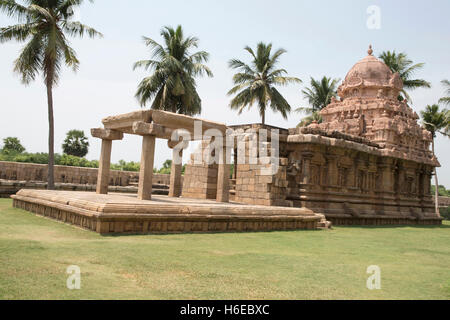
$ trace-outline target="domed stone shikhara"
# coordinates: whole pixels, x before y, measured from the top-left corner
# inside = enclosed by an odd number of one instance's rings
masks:
[[[339,100],[334,98],[331,103],[320,112],[323,121],[319,126],[319,130],[330,131],[336,131],[365,138],[380,145],[383,149],[398,153],[411,159],[426,161],[432,158],[429,148],[432,138],[431,133],[421,127],[417,121],[420,117],[407,105],[407,100],[399,101],[398,97],[403,88],[403,84],[399,74],[391,71],[387,65],[372,55],[372,49],[370,45],[368,55],[353,66],[338,89]]]

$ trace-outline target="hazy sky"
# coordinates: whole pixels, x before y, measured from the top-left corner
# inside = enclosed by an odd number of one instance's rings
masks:
[[[56,152],[60,152],[65,133],[71,129],[82,129],[90,136],[89,129],[101,126],[101,119],[107,116],[136,110],[140,108],[134,96],[138,82],[147,74],[143,71],[132,71],[132,64],[138,60],[149,58],[149,51],[142,42],[142,35],[161,41],[159,33],[162,26],[181,24],[187,35],[196,35],[200,40],[200,49],[210,52],[209,66],[214,73],[214,79],[206,78],[198,80],[198,90],[202,100],[203,113],[200,117],[231,124],[260,122],[257,110],[253,109],[239,116],[228,108],[230,98],[225,94],[231,87],[232,71],[227,68],[229,58],[238,58],[248,61],[248,55],[242,48],[247,45],[254,47],[258,41],[272,42],[275,48],[282,47],[289,52],[282,57],[280,66],[288,70],[289,74],[301,78],[307,85],[311,76],[317,78],[325,76],[343,79],[352,66],[366,55],[368,45],[372,44],[376,55],[385,50],[405,51],[415,62],[426,62],[425,68],[416,75],[431,82],[433,89],[422,89],[411,92],[412,108],[418,112],[428,104],[436,103],[443,94],[442,79],[450,79],[450,18],[450,0],[418,1],[405,0],[397,1],[315,1],[283,0],[275,1],[255,0],[235,1],[189,0],[156,1],[140,0],[127,1],[111,0],[96,0],[94,5],[87,1],[77,14],[82,22],[94,27],[105,35],[102,40],[74,39],[72,43],[81,62],[80,70],[76,74],[65,68],[59,85],[54,92],[55,112]],[[29,152],[47,151],[47,139],[48,129],[46,92],[41,79],[26,88],[12,70],[13,62],[23,44],[7,43],[0,45],[0,139],[9,136],[18,136]],[[128,136],[122,141],[113,143],[112,161],[140,159],[141,141],[139,137]],[[443,167],[439,169],[440,182],[450,188],[450,140],[439,136],[437,140],[437,155]],[[302,84],[280,89],[293,108],[307,105],[301,94]],[[286,121],[278,114],[267,113],[267,124],[283,127],[295,127],[302,115],[292,113]],[[366,10],[372,5],[379,6],[381,14],[380,29],[368,29],[367,22],[369,15]],[[159,166],[172,155],[162,139],[157,145],[155,166]],[[100,151],[100,141],[91,137],[88,159],[98,159]],[[0,26],[11,25],[14,21],[1,15]]]

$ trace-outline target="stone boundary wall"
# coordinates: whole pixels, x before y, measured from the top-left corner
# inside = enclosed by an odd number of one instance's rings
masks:
[[[0,179],[16,181],[38,181],[47,182],[47,165],[41,164],[10,162],[0,161]],[[98,170],[97,168],[89,168],[75,167],[55,165],[55,183],[61,183],[86,184],[96,185]],[[109,185],[114,186],[129,186],[131,181],[138,181],[140,173],[136,172],[111,170],[110,175],[110,181]],[[170,175],[164,174],[153,174],[153,183],[157,184],[170,185]]]
[[[22,189],[34,189],[47,190],[47,183],[40,181],[12,181],[4,180],[0,179],[0,198],[9,198],[18,192]],[[55,190],[68,191],[75,191],[96,192],[96,185],[84,184],[59,183],[55,183]],[[108,192],[121,193],[137,194],[138,190],[137,186],[108,186]],[[160,184],[153,184],[152,194],[163,195],[168,195],[169,191],[169,186]]]
[[[439,206],[442,207],[449,207],[450,205],[450,197],[440,196],[438,197],[439,201]],[[434,195],[433,197],[433,203],[434,201]]]

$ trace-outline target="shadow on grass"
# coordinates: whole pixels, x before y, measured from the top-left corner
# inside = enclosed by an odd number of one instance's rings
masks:
[[[444,224],[440,225],[343,225],[333,226],[333,228],[337,227],[338,228],[350,228],[369,229],[389,229],[404,228],[425,229],[448,229],[450,228],[450,224]]]
[[[173,233],[168,232],[162,233],[164,232],[134,233],[115,233],[99,234],[103,237],[113,237],[136,236],[145,236],[149,235],[156,236],[162,236],[185,235],[214,235],[219,234],[223,235],[228,234],[228,235],[241,234],[243,235],[248,234],[248,235],[253,234],[276,233],[280,233],[309,232],[323,232],[328,230],[318,229],[314,230],[304,229],[300,229],[298,230],[281,230],[259,231],[236,231],[222,232],[218,231],[216,232],[212,231],[206,232],[171,232]]]

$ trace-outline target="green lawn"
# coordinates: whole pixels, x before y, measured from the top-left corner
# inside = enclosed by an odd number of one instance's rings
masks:
[[[31,214],[11,207],[11,200],[0,199],[0,299],[367,299],[450,299],[450,222],[441,227],[337,227],[328,231],[308,231],[257,233],[112,236],[103,236]],[[66,289],[66,267],[77,264],[81,269],[81,290]],[[366,285],[368,265],[378,265],[381,269],[381,290],[367,290]]]

